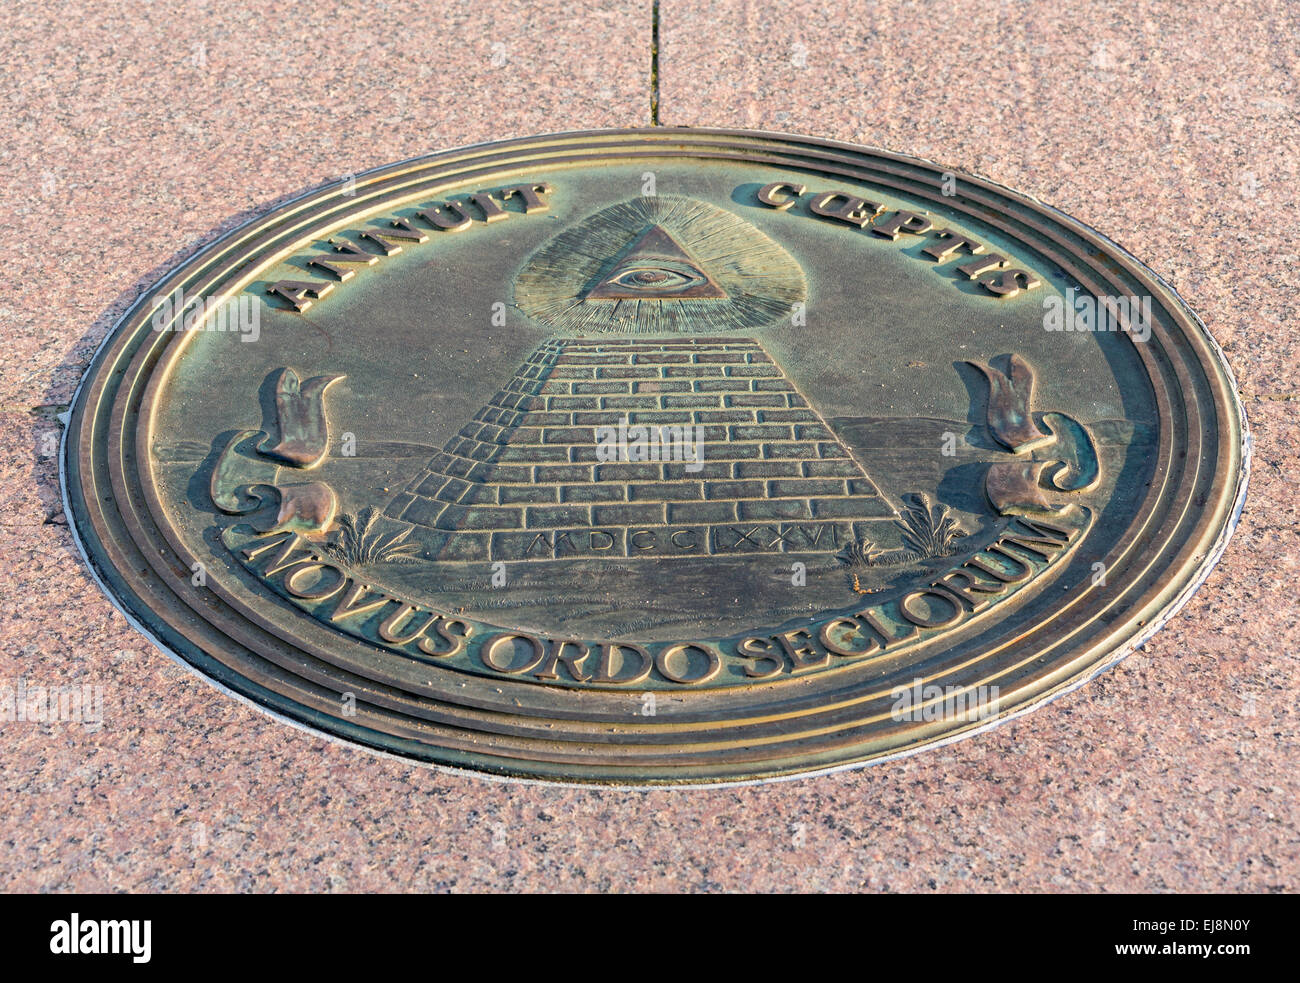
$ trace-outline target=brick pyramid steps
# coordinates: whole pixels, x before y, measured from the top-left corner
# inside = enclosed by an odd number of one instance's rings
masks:
[[[471,561],[582,557],[647,557],[835,551],[870,523],[893,520],[898,513],[756,339],[724,337],[653,339],[551,339],[537,347],[506,384],[390,504],[385,514],[416,526],[416,537],[434,559]],[[700,461],[681,460],[680,445],[646,460],[602,461],[596,427],[617,427],[624,420],[631,426],[687,427],[702,440]]]

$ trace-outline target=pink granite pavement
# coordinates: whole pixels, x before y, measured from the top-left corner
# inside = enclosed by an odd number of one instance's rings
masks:
[[[150,2],[9,4],[0,43],[7,71],[0,85],[0,228],[7,248],[0,288],[0,639],[0,686],[87,686],[103,700],[103,726],[0,722],[0,886],[17,890],[540,890],[1293,891],[1300,887],[1300,746],[1298,641],[1300,390],[1296,298],[1300,7],[1278,0],[1214,4],[1045,2],[808,4],[660,3],[660,123],[777,129],[867,143],[940,160],[1039,196],[1130,247],[1183,294],[1221,340],[1241,386],[1256,441],[1251,497],[1225,558],[1187,608],[1139,653],[1077,692],[1013,723],[959,744],[853,773],[729,790],[579,790],[495,782],[405,764],[315,738],[238,704],[152,649],[107,602],[81,567],[60,509],[52,435],[95,346],[130,300],[182,254],[276,201],[349,172],[454,145],[543,131],[650,123],[651,3],[230,3]]]

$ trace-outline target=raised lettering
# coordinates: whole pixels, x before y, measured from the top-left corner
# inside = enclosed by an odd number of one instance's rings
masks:
[[[312,282],[281,280],[270,285],[266,290],[266,294],[280,297],[288,302],[296,312],[302,313],[312,306],[313,300],[308,298],[320,299],[332,291],[335,285],[329,282]]]
[[[353,264],[372,265],[378,261],[379,256],[361,249],[355,244],[347,240],[330,239],[329,243],[335,250],[337,255],[331,255],[327,258],[318,256],[309,260],[308,265],[324,269],[335,275],[341,281],[346,281],[355,274],[354,270],[343,268],[336,264],[342,263]]]
[[[905,210],[899,210],[883,220],[872,225],[872,232],[883,237],[895,240],[902,234],[921,235],[933,229],[933,223],[931,219],[919,213]]]
[[[523,202],[525,215],[549,210],[549,204],[540,196],[552,194],[554,188],[549,184],[544,182],[523,184],[503,189],[500,194],[503,201],[507,200],[513,196],[518,196]]]
[[[607,643],[601,643],[597,668],[592,681],[598,683],[627,684],[640,682],[648,676],[653,666],[653,660],[649,652],[641,646],[630,643]],[[624,657],[624,652],[631,652],[638,658],[636,670],[627,675],[626,666],[632,664]],[[615,672],[613,664],[616,654],[623,662]]]
[[[938,262],[945,262],[960,250],[964,250],[972,255],[984,253],[985,247],[976,241],[959,235],[947,229],[936,231],[936,238],[945,240],[945,243],[932,243],[921,251],[926,255]]]
[[[739,655],[746,660],[755,660],[744,667],[745,676],[756,679],[770,678],[782,672],[785,664],[784,659],[777,655],[772,654],[773,644],[768,638],[750,637],[742,640],[737,647]],[[760,669],[759,664],[764,662],[771,663],[771,669]]]
[[[660,674],[670,681],[682,684],[699,684],[710,680],[716,676],[722,667],[718,654],[708,646],[701,643],[679,643],[660,650],[655,656],[655,664]],[[674,656],[680,654],[685,655],[692,650],[703,654],[708,663],[702,675],[690,676],[673,668],[671,663]]]
[[[590,674],[583,671],[581,665],[589,655],[589,650],[581,641],[574,639],[551,639],[547,656],[538,667],[534,674],[537,679],[558,679],[557,666],[562,662],[567,666],[569,673],[575,681],[584,682],[592,678]],[[571,649],[570,653],[565,655],[566,648]]]
[[[496,635],[480,649],[480,658],[484,666],[495,671],[515,675],[530,671],[540,664],[546,655],[546,649],[541,639],[533,634],[518,632],[507,632]],[[496,662],[498,650],[504,645],[509,645],[512,650],[515,639],[521,639],[530,645],[533,651],[533,657],[523,665],[515,666],[509,663],[503,665]]]
[[[867,225],[883,206],[865,199],[842,192],[834,191],[817,195],[809,204],[810,210],[817,215],[836,220],[861,228]],[[842,199],[838,205],[834,203]]]
[[[806,639],[811,643],[812,637],[806,629],[797,629],[773,636],[793,663],[793,671],[796,672],[807,669],[824,667],[829,664],[830,654],[818,651],[814,646],[799,643]]]
[[[789,208],[806,189],[806,186],[787,182],[773,182],[761,188],[756,194],[758,201],[777,210],[784,210]],[[790,197],[779,197],[786,194]]]

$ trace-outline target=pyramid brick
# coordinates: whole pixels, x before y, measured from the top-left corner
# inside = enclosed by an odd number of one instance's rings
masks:
[[[449,561],[513,560],[570,557],[653,557],[835,551],[861,532],[864,524],[893,520],[897,513],[862,468],[756,340],[735,337],[640,339],[555,338],[537,347],[502,388],[390,504],[385,514],[416,526],[416,537],[431,557]],[[700,427],[702,460],[601,461],[596,428],[628,425]]]

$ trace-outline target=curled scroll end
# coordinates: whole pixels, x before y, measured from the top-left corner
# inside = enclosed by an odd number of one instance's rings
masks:
[[[1053,433],[1056,441],[1051,451],[1051,455],[1058,458],[1050,475],[1050,484],[1059,490],[1071,492],[1088,490],[1096,486],[1100,476],[1100,464],[1093,440],[1087,428],[1068,415],[1052,412],[1043,415],[1043,422]]]
[[[981,371],[990,385],[987,415],[987,424],[995,439],[1018,455],[1050,441],[1052,437],[1038,428],[1032,417],[1031,408],[1034,380],[1033,370],[1022,357],[1012,354],[1010,358],[1010,376],[991,366],[972,361],[968,363]]]
[[[1027,512],[1049,513],[1055,511],[1044,496],[1040,483],[1041,474],[1050,462],[1034,461],[1008,461],[991,464],[985,480],[986,494],[994,509],[1000,514]]]
[[[269,512],[263,521],[254,525],[258,532],[266,534],[284,531],[293,531],[309,535],[322,534],[330,528],[338,511],[337,497],[330,486],[322,482],[313,482],[308,484],[274,487],[279,496],[279,506],[272,519]]]
[[[278,468],[259,458],[256,453],[256,443],[266,435],[260,430],[243,430],[235,434],[218,457],[209,481],[209,494],[214,505],[223,512],[237,515],[246,514],[260,508],[264,502],[264,496],[252,487],[273,485]]]
[[[329,439],[324,403],[324,393],[329,386],[347,376],[343,375],[324,375],[311,378],[300,384],[298,374],[291,368],[283,368],[275,379],[275,401],[277,417],[278,442],[273,445],[269,436],[257,447],[263,454],[299,469],[311,469],[320,464],[328,453]]]

